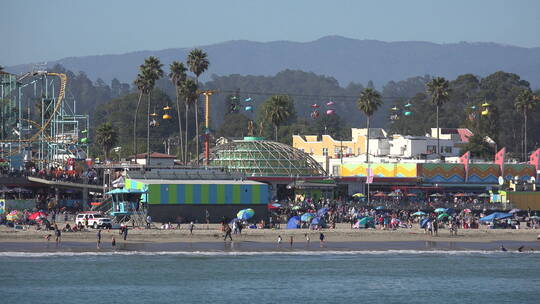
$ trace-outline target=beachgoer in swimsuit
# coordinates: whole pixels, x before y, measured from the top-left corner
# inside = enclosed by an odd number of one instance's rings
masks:
[[[280,245],[282,241],[282,239],[281,235],[278,235],[278,237],[277,241],[278,245]]]
[[[231,228],[227,223],[225,227],[225,232],[224,241],[228,240],[227,239],[228,236],[231,242],[233,240],[232,238],[231,231],[232,233],[232,229]]]
[[[325,237],[323,233],[321,232],[319,237],[320,241],[320,246],[323,247],[324,245],[324,241]]]
[[[112,236],[112,241],[111,242],[113,250],[114,249],[116,248],[116,241],[114,236]]]

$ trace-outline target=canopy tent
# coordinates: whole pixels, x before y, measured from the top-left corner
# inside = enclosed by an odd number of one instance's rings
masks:
[[[298,229],[300,227],[301,219],[299,216],[295,216],[290,218],[287,224],[287,229]]]
[[[320,226],[322,228],[326,228],[326,223],[323,217],[317,217],[313,219],[311,223],[311,226]]]
[[[513,217],[513,214],[500,212],[495,212],[491,214],[482,218],[480,218],[480,221],[487,222],[491,222],[498,219],[503,219]]]
[[[358,220],[353,227],[356,228],[374,228],[375,226],[374,218],[372,217],[363,217]]]

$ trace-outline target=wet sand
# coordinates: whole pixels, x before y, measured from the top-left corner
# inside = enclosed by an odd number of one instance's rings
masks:
[[[325,247],[321,248],[319,242],[319,232],[305,229],[244,229],[241,235],[233,235],[233,242],[223,242],[223,235],[218,225],[212,224],[207,230],[205,225],[198,225],[191,235],[185,224],[180,230],[138,229],[129,229],[127,241],[122,240],[118,230],[102,231],[102,250],[111,250],[111,237],[116,236],[117,250],[140,251],[248,251],[326,250],[350,251],[355,250],[498,250],[502,243],[511,251],[523,245],[528,249],[540,250],[540,242],[536,241],[540,230],[528,229],[513,230],[507,229],[481,229],[459,230],[457,236],[450,236],[448,229],[439,230],[439,236],[428,236],[419,228],[391,230],[357,229],[351,230],[348,224],[340,224],[334,229],[324,229]],[[85,232],[62,232],[62,244],[57,247],[52,236],[50,242],[45,240],[44,235],[54,232],[36,231],[32,226],[27,230],[16,230],[6,227],[0,227],[0,251],[89,251],[96,250],[96,231],[92,229]],[[276,241],[279,234],[283,239],[282,244],[278,246]],[[305,237],[308,232],[311,241],[308,246]],[[289,243],[291,235],[294,241],[292,248]]]

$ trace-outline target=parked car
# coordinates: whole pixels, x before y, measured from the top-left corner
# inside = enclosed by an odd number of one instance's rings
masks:
[[[76,218],[75,223],[77,226],[80,222],[83,227],[86,223],[86,218],[88,221],[88,226],[95,228],[93,229],[102,228],[112,228],[113,224],[111,219],[98,212],[84,212],[77,214]]]

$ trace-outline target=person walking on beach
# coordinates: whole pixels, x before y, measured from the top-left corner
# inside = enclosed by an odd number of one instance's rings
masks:
[[[97,237],[97,249],[100,249],[101,239],[101,229],[98,229],[96,237]]]
[[[116,241],[114,236],[112,236],[111,244],[113,249],[116,249]]]
[[[308,247],[310,243],[310,238],[309,234],[306,233],[305,236],[307,244]]]
[[[149,214],[146,219],[146,224],[147,222],[146,228],[149,229],[151,228],[152,220],[151,216]]]
[[[191,220],[190,225],[189,231],[190,229],[190,235],[194,234],[193,233],[194,227],[195,226],[193,221],[192,222]]]
[[[293,237],[291,234],[290,239],[290,246],[292,249],[293,245]]]
[[[224,241],[228,240],[227,239],[228,236],[231,242],[233,240],[232,238],[231,231],[232,233],[232,229],[231,228],[227,223],[225,227],[225,232]]]
[[[123,232],[123,240],[125,241],[127,238],[128,232],[128,228],[129,227],[125,226]]]
[[[320,241],[320,247],[323,247],[324,246],[324,242],[325,238],[324,234],[321,232],[319,237]]]
[[[55,239],[57,246],[61,241],[61,232],[58,228],[56,224],[55,225]]]
[[[436,236],[438,236],[438,220],[434,220],[433,223],[433,234]]]
[[[277,240],[278,246],[281,244],[282,240],[282,239],[281,235],[278,235],[278,239]]]

